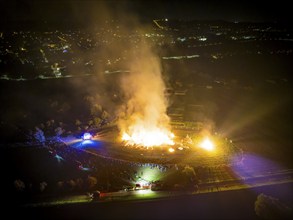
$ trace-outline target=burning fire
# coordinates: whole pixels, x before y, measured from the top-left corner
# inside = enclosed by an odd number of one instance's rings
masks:
[[[215,147],[213,143],[210,139],[206,138],[199,144],[200,147],[208,151],[213,151]]]
[[[174,145],[174,140],[173,142],[174,134],[164,129],[157,128],[151,129],[146,129],[143,127],[136,127],[138,128],[132,130],[134,131],[130,133],[124,132],[122,135],[122,140],[126,142],[126,145],[132,145],[130,146],[137,145],[147,147],[157,146],[166,145]]]
[[[129,68],[130,72],[122,76],[120,85],[125,99],[125,104],[121,105],[118,111],[118,121],[117,123],[122,136],[122,139],[126,145],[135,145],[147,147],[170,145],[174,145],[174,134],[172,134],[168,128],[170,120],[167,114],[168,101],[164,93],[166,88],[164,79],[162,75],[160,59],[153,51],[153,45],[149,44],[145,41],[141,39],[141,44],[138,51],[135,47],[133,51],[134,56],[130,58]]]

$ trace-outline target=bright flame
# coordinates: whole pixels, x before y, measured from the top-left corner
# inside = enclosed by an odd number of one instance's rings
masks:
[[[131,53],[135,56],[129,58],[130,62],[128,68],[130,72],[122,76],[120,83],[124,99],[125,97],[124,104],[119,107],[118,114],[118,119],[117,124],[122,135],[122,140],[125,141],[126,145],[135,145],[148,147],[166,145],[174,145],[174,135],[170,132],[169,127],[170,120],[167,114],[168,100],[166,99],[165,92],[166,87],[161,68],[161,59],[158,55],[154,53],[153,45],[143,39],[142,39],[137,46],[139,49],[138,51],[135,47]]]
[[[215,146],[214,148],[214,145],[210,139],[206,138],[205,137],[204,141],[199,144],[200,147],[208,151],[210,151],[214,150]]]
[[[167,150],[171,153],[173,153],[175,150],[172,148],[170,148]]]
[[[157,146],[166,145],[174,145],[174,140],[173,142],[174,134],[165,130],[158,128],[148,130],[143,128],[144,127],[139,127],[138,129],[134,129],[134,130],[131,134],[124,132],[122,135],[122,140],[126,142],[126,145],[132,145],[130,146],[137,145],[147,147]]]

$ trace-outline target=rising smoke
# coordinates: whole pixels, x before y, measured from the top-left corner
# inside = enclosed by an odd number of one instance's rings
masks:
[[[147,130],[154,130],[157,128],[164,129],[162,130],[168,129],[169,119],[166,113],[167,107],[167,101],[164,94],[165,84],[162,75],[160,60],[153,51],[152,47],[146,41],[141,41],[139,48],[139,50],[135,50],[129,66],[130,73],[121,78],[121,87],[125,97],[125,103],[119,109],[118,113],[119,117],[118,126],[122,132],[132,132],[138,125]]]
[[[98,82],[94,81],[87,83],[86,87],[93,94],[97,92],[101,93],[105,91],[109,93],[92,99],[91,105],[101,104],[104,107],[112,114],[115,107],[115,113],[118,119],[118,126],[121,131],[130,131],[138,124],[149,131],[155,128],[168,129],[169,119],[166,113],[167,105],[167,101],[164,95],[165,85],[162,75],[160,60],[152,44],[151,39],[147,39],[145,34],[153,31],[152,28],[140,22],[139,18],[131,8],[130,5],[122,2],[118,5],[101,1],[92,5],[88,11],[86,17],[91,19],[88,20],[89,26],[88,30],[93,35],[97,36],[97,42],[104,42],[99,45],[99,52],[91,53],[87,53],[81,52],[81,57],[87,60],[92,60],[98,64],[94,66]],[[123,97],[118,106],[112,102],[111,97],[114,93],[118,93],[118,97]],[[129,73],[108,74],[106,78],[105,72],[117,70],[124,70]],[[77,11],[75,14],[79,20],[79,5],[73,4],[71,8]],[[97,35],[94,31],[98,28]],[[77,85],[83,82],[77,81]]]

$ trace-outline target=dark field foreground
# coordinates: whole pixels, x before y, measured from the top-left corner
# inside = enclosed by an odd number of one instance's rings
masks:
[[[286,184],[259,187],[250,189],[200,194],[192,196],[183,196],[167,199],[161,199],[149,201],[145,200],[140,201],[122,202],[95,202],[79,204],[58,206],[31,208],[17,207],[13,207],[13,211],[8,211],[11,218],[16,216],[24,218],[35,219],[259,219],[255,212],[254,204],[258,195],[262,193],[279,199],[279,201],[291,207],[293,203],[293,194],[292,183]],[[289,219],[291,216],[281,216]]]

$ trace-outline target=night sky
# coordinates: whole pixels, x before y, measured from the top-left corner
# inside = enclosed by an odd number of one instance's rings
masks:
[[[114,14],[118,12],[129,13],[136,15],[143,20],[152,19],[158,19],[166,17],[170,19],[197,20],[216,20],[239,21],[254,21],[258,22],[269,21],[280,21],[288,23],[292,20],[292,11],[287,0],[272,1],[256,0],[223,1],[211,0],[194,1],[188,0],[98,0],[80,0],[78,1],[60,0],[2,0],[0,4],[1,22],[17,21],[43,21],[54,22],[58,21],[85,22],[94,17],[98,17],[104,13],[107,7]]]

